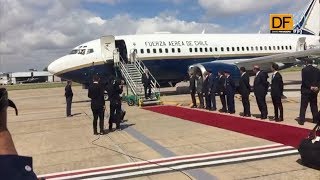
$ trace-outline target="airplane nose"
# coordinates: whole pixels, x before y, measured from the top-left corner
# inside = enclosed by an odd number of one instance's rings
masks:
[[[53,61],[53,62],[49,64],[48,69],[48,71],[52,74],[56,74],[57,72],[57,70],[56,63],[57,65],[56,61]]]

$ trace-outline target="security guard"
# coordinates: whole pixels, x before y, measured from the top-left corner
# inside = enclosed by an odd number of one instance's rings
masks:
[[[67,84],[65,88],[66,105],[66,115],[67,117],[71,117],[72,116],[71,112],[71,108],[73,96],[72,86],[72,82],[71,81],[67,81]]]
[[[272,100],[274,107],[274,114],[275,112],[274,120],[278,122],[281,121],[283,121],[283,107],[281,99],[283,95],[283,90],[284,86],[282,77],[280,73],[278,71],[279,67],[278,64],[274,63],[273,63],[271,67],[272,72],[273,72],[272,76],[271,85],[271,94]],[[280,112],[280,118],[279,115],[279,110]]]
[[[93,127],[94,135],[98,135],[97,126],[97,121],[99,117],[99,121],[100,133],[101,135],[105,134],[104,129],[104,113],[105,107],[104,92],[104,88],[100,83],[100,78],[96,75],[94,75],[93,78],[93,83],[90,85],[88,93],[88,96],[91,100],[91,107],[93,114]]]
[[[108,89],[108,94],[110,102],[110,107],[109,126],[109,130],[111,133],[113,124],[114,122],[116,125],[116,130],[121,130],[120,125],[120,121],[121,117],[120,117],[122,112],[121,105],[121,99],[120,95],[123,91],[123,85],[121,82],[121,81],[114,79],[113,78]]]

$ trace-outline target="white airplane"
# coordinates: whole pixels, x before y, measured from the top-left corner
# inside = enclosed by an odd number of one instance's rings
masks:
[[[124,63],[128,62],[133,54],[147,66],[151,73],[162,86],[172,85],[185,80],[189,67],[194,67],[202,72],[209,69],[214,72],[222,70],[229,70],[235,78],[240,77],[238,67],[243,66],[250,70],[253,65],[259,65],[265,70],[269,70],[270,64],[274,62],[279,64],[281,68],[286,68],[291,66],[298,62],[302,58],[320,55],[320,0],[311,0],[309,5],[302,18],[295,26],[293,34],[172,34],[168,33],[140,35],[108,36],[85,43],[74,48],[71,53],[56,60],[48,66],[48,71],[62,78],[85,84],[90,83],[92,74],[98,74],[102,77],[107,77],[115,74],[114,61],[114,51],[117,49]]]

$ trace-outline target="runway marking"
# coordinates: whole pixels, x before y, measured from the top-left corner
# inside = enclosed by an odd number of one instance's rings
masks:
[[[198,168],[236,163],[257,160],[286,156],[298,154],[298,151],[292,147],[279,144],[273,144],[269,145],[245,148],[214,152],[212,153],[207,153],[183,156],[172,157],[132,163],[128,163],[120,165],[109,166],[72,171],[50,174],[39,176],[41,178],[56,180],[87,179],[89,180],[104,179],[117,179],[137,177],[154,174],[170,172],[173,172],[177,170],[181,170]]]

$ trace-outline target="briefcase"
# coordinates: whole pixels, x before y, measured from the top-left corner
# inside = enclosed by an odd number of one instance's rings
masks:
[[[301,141],[300,145],[298,149],[299,152],[301,157],[302,163],[305,166],[320,170],[320,124],[318,123],[313,130],[312,130],[307,138]]]

